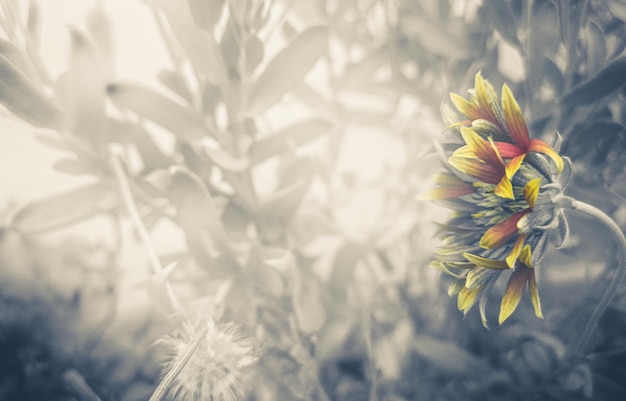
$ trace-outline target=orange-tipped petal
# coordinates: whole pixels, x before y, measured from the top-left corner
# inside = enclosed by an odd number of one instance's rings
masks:
[[[461,196],[468,195],[474,193],[474,187],[470,184],[464,184],[464,185],[445,187],[441,187],[432,189],[428,191],[417,195],[414,199],[417,200],[439,200],[457,198]]]
[[[458,157],[449,157],[448,163],[453,167],[466,174],[483,182],[496,185],[504,174],[504,170],[478,160]]]
[[[472,103],[455,93],[451,93],[450,98],[457,110],[468,118],[468,119],[473,120],[481,117],[481,114],[479,106]]]
[[[502,160],[494,146],[488,141],[484,139],[471,129],[464,126],[461,130],[461,134],[465,142],[475,156],[479,159],[489,164],[503,164]]]
[[[475,88],[477,100],[480,107],[483,118],[491,122],[496,125],[502,125],[498,118],[499,108],[497,96],[492,86],[478,73],[475,76]]]
[[[483,235],[480,240],[479,244],[482,248],[489,249],[498,248],[506,242],[518,232],[517,223],[522,217],[530,211],[529,209],[525,209],[514,214],[502,221],[489,228]]]
[[[462,254],[467,260],[477,266],[484,267],[488,269],[499,270],[504,270],[510,268],[505,261],[491,259],[483,257],[466,252]]]
[[[539,139],[532,139],[529,146],[528,151],[530,151],[544,154],[552,159],[557,167],[557,171],[560,173],[562,172],[564,167],[564,163],[562,158],[550,145],[543,141]]]
[[[542,313],[540,300],[538,291],[535,277],[534,270],[531,270],[529,274],[528,280],[529,284],[529,291],[536,316],[543,319],[543,315]]]
[[[512,143],[495,141],[494,145],[503,159],[512,159],[527,152],[525,150]]]
[[[498,321],[500,325],[515,311],[518,306],[522,296],[523,291],[527,281],[529,280],[529,275],[532,270],[522,265],[518,265],[518,267],[514,270],[509,279],[508,284],[502,299]]]
[[[514,267],[522,251],[527,235],[526,234],[522,234],[517,237],[512,250],[506,258],[506,263],[510,269]]]
[[[541,184],[541,178],[537,178],[528,182],[524,188],[523,192],[525,200],[532,210],[536,202]]]
[[[509,87],[505,83],[502,88],[502,108],[504,113],[507,129],[514,143],[524,149],[528,149],[530,142],[529,133],[520,108]]]

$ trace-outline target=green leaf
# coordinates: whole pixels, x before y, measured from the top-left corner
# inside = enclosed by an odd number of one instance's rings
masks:
[[[519,50],[521,48],[521,44],[517,35],[515,17],[511,8],[509,2],[501,0],[483,0],[483,9],[486,11],[489,22],[493,24],[495,28],[505,41],[518,48]]]
[[[560,103],[570,106],[589,104],[615,92],[626,83],[626,55],[614,60],[605,66],[591,77],[575,86],[566,94],[560,99]]]
[[[100,181],[95,183],[33,202],[17,210],[11,218],[10,225],[16,230],[26,234],[35,234],[54,230],[78,223],[99,214],[111,211],[120,204],[120,200],[117,189],[114,183],[110,181]]]
[[[203,115],[194,110],[190,106],[186,106],[143,86],[129,83],[117,83],[108,85],[107,90],[110,98],[120,109],[132,111],[140,117],[150,120],[167,129],[179,138],[186,141],[191,141],[204,138],[208,132]]]
[[[40,127],[46,127],[56,129],[61,129],[65,124],[64,118],[61,112],[57,106],[31,83],[15,64],[4,55],[0,53],[0,103],[4,105],[7,109],[18,117],[35,126]]]
[[[326,133],[333,127],[332,123],[327,120],[319,118],[312,118],[291,125],[273,134],[263,138],[254,143],[250,152],[252,166],[258,164],[270,158],[278,156],[284,156],[286,152],[292,149],[296,149],[304,144],[314,140]]]
[[[255,115],[264,111],[275,103],[284,95],[295,88],[304,78],[308,72],[318,60],[327,51],[328,41],[328,27],[323,25],[309,28],[298,35],[270,61],[251,88],[251,94],[248,105],[248,111],[249,115]]]
[[[239,272],[240,267],[235,258],[223,227],[218,209],[213,198],[200,178],[187,169],[177,166],[170,169],[171,179],[170,191],[172,201],[176,207],[179,224],[185,235],[189,251],[200,266],[208,270],[213,277],[218,278],[230,277]]]

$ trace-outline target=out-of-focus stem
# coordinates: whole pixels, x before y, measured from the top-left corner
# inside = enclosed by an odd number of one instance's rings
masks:
[[[111,146],[110,151],[111,164],[116,178],[122,199],[132,222],[146,250],[150,269],[153,275],[163,274],[163,267],[153,246],[148,232],[140,216],[131,190],[129,181],[121,161],[122,151],[118,146]],[[171,290],[167,282],[164,282],[167,298],[174,310],[178,309],[180,304]]]
[[[626,275],[626,238],[618,225],[606,214],[592,205],[567,197],[563,197],[560,205],[567,208],[579,211],[592,217],[606,226],[612,234],[619,246],[619,258],[618,269],[614,274],[610,282],[603,295],[594,309],[588,321],[574,347],[574,350],[584,354],[599,319],[609,304]]]

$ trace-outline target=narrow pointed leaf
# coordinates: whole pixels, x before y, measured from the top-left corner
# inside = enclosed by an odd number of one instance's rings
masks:
[[[263,138],[256,142],[251,149],[251,161],[254,166],[272,157],[281,156],[291,149],[296,149],[304,144],[313,140],[328,132],[332,127],[332,123],[327,120],[319,118],[313,118],[304,120],[289,126],[273,134]]]
[[[16,116],[37,127],[46,127],[56,129],[64,127],[64,117],[58,107],[42,92],[37,89],[19,69],[16,65],[11,62],[5,55],[0,54],[0,103]]]
[[[326,52],[328,44],[328,26],[315,26],[302,32],[296,37],[271,60],[253,85],[248,105],[248,114],[255,115],[262,112],[274,104],[284,95],[295,88],[304,78],[309,71],[322,55]]]
[[[204,122],[204,116],[190,107],[177,102],[148,88],[135,84],[125,83],[108,84],[107,91],[112,101],[121,109],[130,111],[167,129],[182,140],[191,141],[203,138],[208,134],[207,128]]]
[[[113,182],[105,181],[95,183],[30,203],[16,211],[12,217],[10,223],[13,228],[23,233],[30,234],[41,233],[65,227],[85,220],[98,214],[111,211],[121,203],[116,186]]]
[[[615,92],[626,83],[626,55],[614,60],[606,65],[595,74],[586,80],[575,86],[559,100],[564,104],[568,106],[573,106],[589,104],[603,97]]]

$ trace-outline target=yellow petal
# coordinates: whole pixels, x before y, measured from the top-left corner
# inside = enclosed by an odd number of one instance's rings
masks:
[[[538,196],[541,183],[541,178],[537,178],[528,182],[524,188],[523,192],[525,200],[532,210],[534,207],[535,203]]]
[[[512,250],[506,259],[506,264],[511,268],[515,267],[515,264],[520,256],[526,239],[526,234],[522,234],[517,237]]]
[[[541,309],[541,305],[540,301],[535,277],[534,270],[531,270],[528,281],[529,283],[529,291],[531,296],[531,300],[533,305],[536,316],[543,319],[543,315]]]
[[[475,303],[483,287],[478,287],[471,290],[464,286],[458,293],[457,305],[458,309],[462,311],[466,314],[471,308]]]
[[[519,258],[520,261],[528,267],[531,268],[533,267],[532,256],[532,251],[530,245],[526,244],[528,245],[525,245],[520,253]]]
[[[501,325],[516,309],[520,302],[524,288],[528,279],[529,274],[531,270],[525,266],[519,265],[514,271],[509,279],[508,284],[502,299],[498,321]]]
[[[481,266],[489,269],[500,270],[508,269],[509,267],[505,261],[491,259],[465,252],[463,255],[466,259],[477,266]]]
[[[502,107],[506,123],[507,130],[512,139],[515,144],[525,149],[528,149],[530,142],[529,133],[520,108],[509,87],[505,83],[502,88]]]
[[[507,199],[515,199],[513,192],[512,184],[509,178],[505,174],[501,179],[496,186],[494,192],[499,197]]]

